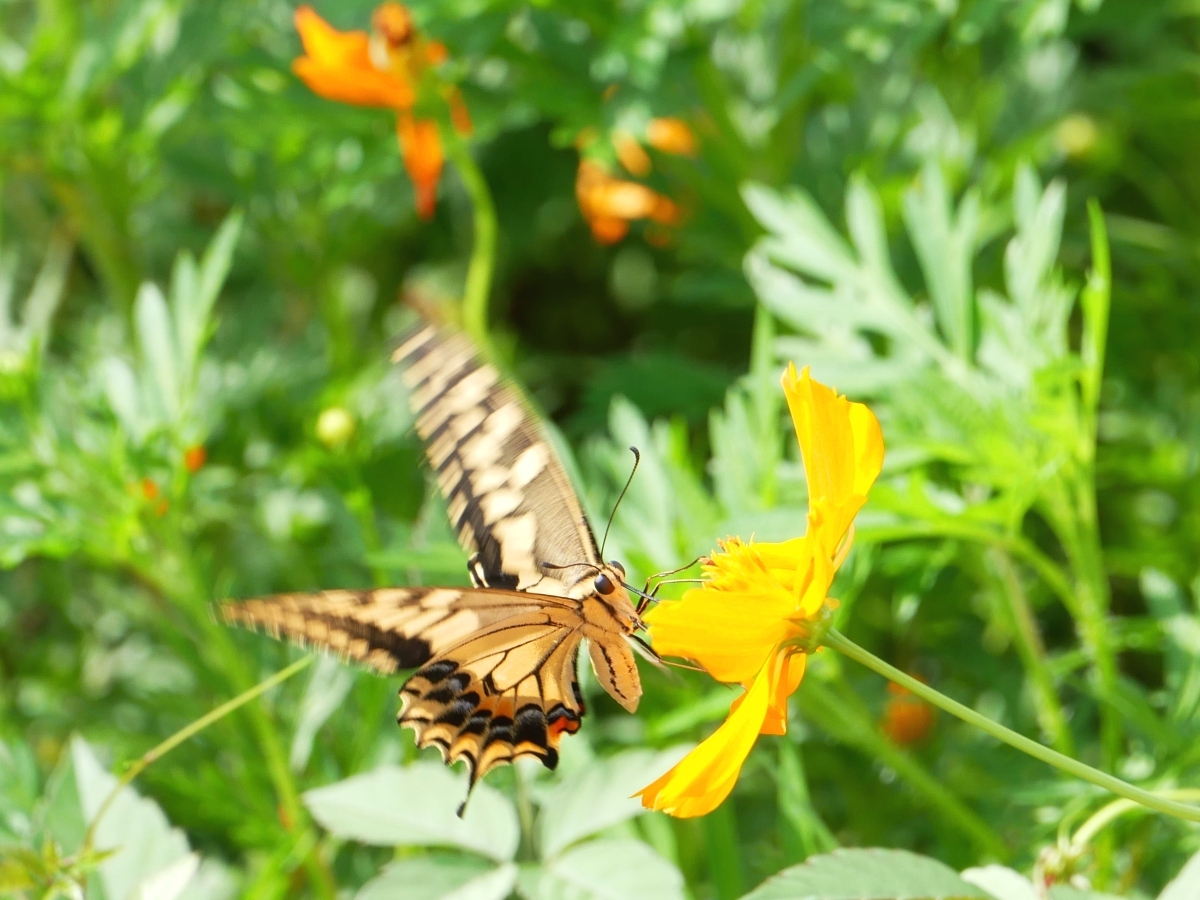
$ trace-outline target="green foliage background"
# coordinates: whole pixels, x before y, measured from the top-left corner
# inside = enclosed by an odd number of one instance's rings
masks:
[[[730,534],[778,540],[804,529],[805,487],[776,379],[788,359],[874,407],[882,419],[890,457],[838,584],[841,629],[893,662],[1006,725],[1149,788],[1191,787],[1200,771],[1200,481],[1200,214],[1197,12],[1193,4],[1126,0],[636,0],[624,3],[452,0],[411,5],[421,28],[444,42],[476,127],[470,146],[493,196],[500,231],[489,317],[499,356],[565,439],[594,523],[607,517],[636,443],[646,456],[609,543],[637,574],[675,568]],[[74,852],[83,836],[88,784],[297,657],[297,651],[216,625],[209,604],[222,598],[325,587],[466,581],[463,561],[426,479],[386,348],[411,315],[404,301],[455,306],[472,246],[472,203],[449,165],[433,222],[417,220],[389,114],[316,98],[289,71],[300,45],[284,0],[7,0],[0,13],[0,833],[17,852],[5,873],[64,870],[43,848]],[[960,869],[995,861],[1025,872],[1109,799],[942,716],[924,742],[899,747],[878,726],[889,697],[882,680],[824,652],[796,696],[789,736],[760,740],[731,801],[701,821],[623,813],[572,832],[590,840],[566,850],[539,821],[569,801],[641,784],[627,753],[702,739],[725,714],[731,693],[694,673],[643,672],[647,697],[633,719],[590,684],[588,725],[565,746],[563,776],[497,774],[521,838],[476,896],[740,896],[775,872],[838,846],[906,848]],[[206,859],[190,896],[300,897],[354,893],[397,854],[395,884],[482,877],[479,858],[411,848],[477,845],[429,834],[374,841],[346,831],[302,793],[417,756],[393,723],[397,683],[323,664],[215,725],[146,770],[137,787],[159,805],[147,813],[170,861],[192,846]],[[652,184],[689,210],[671,245],[651,247],[637,230],[614,248],[594,243],[573,197],[579,130],[640,126],[651,116],[683,116],[699,137],[696,159],[656,155]],[[1200,846],[1195,826],[1133,812],[1108,825],[1069,868],[1119,897],[1154,897]],[[367,28],[372,3],[328,0],[317,11],[341,28]],[[329,408],[347,409],[355,427],[343,443],[320,439],[316,422]],[[130,887],[104,868],[82,877],[96,898]],[[643,872],[647,879],[604,891],[613,871]],[[205,446],[208,462],[193,474],[183,460],[190,447]],[[454,789],[422,802],[456,805]],[[565,870],[597,874],[568,885]]]

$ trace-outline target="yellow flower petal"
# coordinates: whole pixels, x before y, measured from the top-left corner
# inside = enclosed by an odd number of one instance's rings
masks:
[[[726,721],[711,735],[668,772],[634,796],[640,796],[645,807],[666,812],[676,817],[692,817],[706,814],[716,808],[729,794],[736,783],[741,767],[749,753],[762,726],[772,697],[770,667],[764,666],[748,691]]]
[[[711,582],[686,592],[680,601],[659,604],[645,615],[653,645],[660,654],[694,659],[718,680],[728,683],[748,683],[763,667],[775,647],[800,633],[795,617],[806,607],[815,588],[823,596],[829,584],[815,585],[810,581],[814,566],[808,551],[812,545],[803,539],[776,544],[747,544],[735,539],[727,542],[706,568]]]
[[[794,366],[790,364],[782,379],[785,394],[801,450],[808,484],[810,511],[816,515],[809,520],[820,526],[823,546],[830,554],[846,533],[855,515],[865,502],[867,493],[881,470],[884,453],[882,431],[874,414],[864,404],[852,403],[829,388],[811,379],[808,366],[798,375]]]

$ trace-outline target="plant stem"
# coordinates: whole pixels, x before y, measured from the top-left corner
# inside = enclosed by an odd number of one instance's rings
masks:
[[[1086,820],[1070,839],[1069,845],[1080,853],[1089,844],[1102,829],[1125,813],[1136,810],[1144,810],[1143,804],[1127,799],[1119,799],[1111,802],[1103,807]],[[1189,800],[1200,800],[1200,788],[1157,791],[1155,795],[1166,799]]]
[[[294,675],[310,664],[316,657],[309,655],[299,660],[211,711],[178,731],[145,753],[128,768],[102,802],[87,830],[83,841],[81,853],[91,852],[99,823],[122,791],[151,764],[210,725]]]
[[[468,266],[461,311],[464,330],[484,352],[490,355],[493,351],[488,330],[488,305],[495,260],[497,229],[495,209],[485,178],[471,154],[468,144],[454,133],[452,128],[443,129],[449,157],[456,167],[473,208],[474,242]]]
[[[989,553],[1008,603],[1018,651],[1029,677],[1038,720],[1042,730],[1056,750],[1069,756],[1074,754],[1073,740],[1064,715],[1046,659],[1044,643],[1019,574],[1009,554],[1003,549],[992,547]]]
[[[1176,802],[1130,784],[1029,739],[957,702],[902,672],[851,641],[835,629],[831,629],[823,636],[822,643],[900,685],[934,705],[1021,751],[1080,779],[1153,810],[1193,822],[1200,822],[1200,808]]]

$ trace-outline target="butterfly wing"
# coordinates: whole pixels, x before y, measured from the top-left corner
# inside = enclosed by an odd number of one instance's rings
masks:
[[[437,746],[448,763],[466,760],[473,782],[492,768],[523,756],[534,756],[552,769],[557,763],[560,736],[577,731],[584,707],[576,677],[576,659],[585,628],[580,601],[494,589],[391,588],[372,590],[338,590],[307,594],[288,594],[225,605],[220,609],[226,621],[334,652],[385,673],[420,667],[401,689],[402,705],[398,724],[414,729],[419,747]]]
[[[479,360],[467,339],[424,325],[403,339],[392,359],[402,365],[416,423],[460,541],[471,555],[469,570],[477,589],[393,588],[280,595],[221,607],[225,620],[335,652],[385,673],[420,667],[401,689],[400,725],[414,729],[419,746],[436,745],[446,761],[467,760],[473,782],[493,767],[523,756],[534,756],[553,768],[562,734],[577,731],[584,708],[575,673],[579,646],[585,636],[599,681],[626,709],[635,710],[642,690],[626,638],[636,617],[622,587],[601,599],[592,585],[600,563],[594,537],[564,470],[516,391],[503,382],[496,368]]]
[[[481,361],[466,338],[425,324],[403,339],[391,358],[402,367],[416,424],[460,542],[471,556],[470,573],[476,585],[566,596],[592,575],[599,558],[596,542],[565,471],[517,392],[503,381],[495,366]],[[546,569],[543,564],[570,568]]]

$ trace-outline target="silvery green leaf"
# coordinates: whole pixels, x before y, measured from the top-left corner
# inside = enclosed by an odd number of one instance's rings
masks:
[[[751,249],[745,258],[743,269],[760,302],[769,310],[793,328],[809,334],[821,335],[832,330],[862,327],[872,324],[873,318],[865,307],[854,298],[842,296],[829,288],[814,285],[771,263],[761,248]]]
[[[190,848],[183,832],[172,827],[163,812],[153,800],[141,797],[130,787],[124,787],[96,828],[95,849],[116,851],[99,865],[99,875],[107,897],[111,900],[136,900],[136,890],[147,877],[160,873],[189,854]],[[81,807],[85,820],[91,822],[105,799],[117,784],[117,779],[101,766],[87,742],[77,736],[71,741],[71,753]]]
[[[1200,896],[1200,851],[1190,858],[1178,875],[1167,885],[1159,896],[1157,900],[1194,900]]]
[[[200,273],[195,259],[189,251],[183,250],[176,255],[171,275],[169,293],[169,305],[180,355],[180,371],[186,376],[192,372],[195,364],[195,353],[200,341],[200,333],[197,329],[202,328],[203,323],[196,321],[194,311],[197,305],[196,296],[199,289]]]
[[[977,192],[969,191],[964,197],[955,216],[952,211],[950,194],[939,165],[931,161],[924,167],[918,185],[905,193],[904,200],[905,222],[922,270],[939,326],[953,350],[965,359],[971,354],[973,340],[974,312],[972,272],[979,222],[979,202]]]
[[[100,371],[106,397],[113,412],[128,436],[136,443],[143,439],[148,429],[148,424],[143,418],[136,376],[127,362],[118,358],[108,358],[100,363]]]
[[[507,798],[486,784],[476,784],[461,820],[455,813],[467,792],[466,776],[431,761],[420,761],[405,767],[385,766],[303,794],[303,800],[315,819],[335,836],[376,845],[457,846],[503,862],[511,859],[517,848],[519,831],[516,813]]]
[[[168,422],[175,422],[180,408],[180,361],[166,302],[159,288],[150,281],[141,286],[136,297],[134,314],[140,354],[144,365],[143,381],[148,397],[152,398],[157,411]]]
[[[632,795],[659,777],[684,756],[689,748],[682,745],[665,751],[639,750],[626,751],[610,758],[597,760],[571,773],[550,791],[543,802],[539,824],[539,844],[543,857],[550,858],[581,839],[646,812],[640,801]]]
[[[331,714],[338,709],[354,682],[353,673],[336,658],[329,656],[321,656],[314,667],[299,710],[296,728],[289,754],[289,764],[294,772],[302,771],[307,764],[316,734]]]
[[[781,193],[756,183],[747,183],[741,188],[742,199],[759,222],[770,234],[759,241],[758,247],[771,259],[813,277],[832,283],[853,277],[857,266],[845,241],[829,223],[827,217],[807,193],[794,188]]]
[[[193,852],[186,854],[157,872],[144,878],[132,892],[131,900],[177,900],[183,893],[197,872],[200,861],[199,855]]]
[[[965,900],[969,898],[991,898],[983,889],[964,880],[953,870],[936,860],[900,850],[878,849],[847,849],[809,858],[805,863],[783,870],[746,895],[742,900]]]
[[[377,876],[365,884],[355,895],[355,900],[503,900],[511,894],[517,880],[518,868],[513,862],[496,866],[491,862],[466,854],[434,853],[418,857],[403,858],[391,863]]]
[[[546,864],[544,872],[537,884],[536,893],[538,900],[681,900],[685,897],[683,877],[677,868],[640,841],[622,838],[588,841],[578,845]]]
[[[981,867],[969,868],[961,873],[961,879],[983,889],[996,900],[1042,900],[1030,879],[1015,871],[999,864],[994,864]]]
[[[232,261],[232,256],[241,232],[244,216],[240,211],[235,210],[229,214],[208,246],[200,262],[200,281],[195,297],[195,306],[192,312],[194,319],[199,322],[206,322],[227,275]]]
[[[912,305],[911,299],[899,285],[892,267],[880,201],[873,187],[863,176],[859,175],[852,178],[847,189],[845,201],[847,227],[860,260],[860,267],[886,294],[891,303],[906,308]]]

